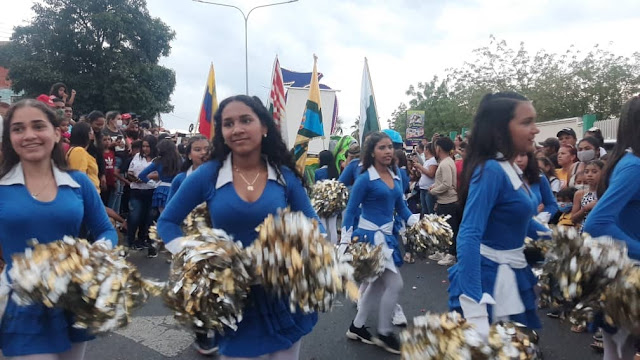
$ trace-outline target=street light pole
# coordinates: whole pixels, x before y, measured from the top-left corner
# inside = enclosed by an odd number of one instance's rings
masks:
[[[246,15],[243,10],[238,7],[233,5],[220,3],[201,0],[192,0],[196,2],[212,5],[215,5],[234,8],[239,11],[242,15],[244,19],[245,37],[245,87],[246,95],[249,95],[249,91],[248,89],[249,85],[248,78],[248,20],[251,13],[255,9],[273,6],[296,2],[299,0],[291,0],[268,4],[256,6],[250,9]]]

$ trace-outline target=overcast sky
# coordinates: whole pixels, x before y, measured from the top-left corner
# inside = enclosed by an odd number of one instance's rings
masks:
[[[565,51],[572,43],[578,48],[587,50],[597,43],[609,45],[617,54],[628,55],[639,48],[640,1],[636,0],[399,0],[301,0],[294,3],[259,9],[251,14],[248,25],[249,61],[249,92],[267,100],[274,57],[278,55],[282,67],[297,71],[311,71],[314,53],[318,55],[318,70],[326,75],[321,82],[339,90],[340,116],[350,125],[359,113],[360,88],[364,56],[368,59],[381,124],[384,128],[392,111],[402,102],[408,101],[405,92],[409,85],[428,80],[448,67],[455,67],[470,59],[472,50],[488,44],[490,33],[516,47],[521,40],[532,53],[541,48],[555,52]],[[244,20],[236,9],[198,3],[190,0],[147,0],[151,15],[160,18],[176,32],[170,56],[161,60],[162,64],[176,71],[177,84],[172,99],[175,113],[162,115],[166,128],[185,128],[197,119],[210,62],[214,63],[219,102],[228,96],[244,92]],[[31,1],[3,0],[1,5],[0,40],[7,40],[12,27],[29,18]],[[219,0],[247,10],[254,6],[278,1],[246,0]]]

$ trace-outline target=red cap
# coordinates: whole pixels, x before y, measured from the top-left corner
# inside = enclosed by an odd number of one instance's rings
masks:
[[[121,119],[123,120],[127,120],[131,119],[131,115],[129,113],[125,113],[121,115]]]
[[[49,106],[52,107],[54,107],[55,106],[52,100],[49,95],[44,94],[40,94],[36,99],[37,100],[44,103]]]

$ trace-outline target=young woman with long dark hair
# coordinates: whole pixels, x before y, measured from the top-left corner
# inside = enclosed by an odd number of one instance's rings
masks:
[[[333,179],[338,179],[339,175],[338,170],[335,165],[335,161],[332,152],[328,150],[324,150],[319,153],[319,168],[315,172],[315,181],[317,182],[322,180]]]
[[[514,162],[523,173],[523,179],[529,187],[536,198],[537,208],[537,215],[540,220],[547,224],[551,216],[555,215],[558,210],[558,206],[550,184],[546,176],[540,170],[538,163],[535,159],[533,151],[528,151],[523,153],[519,153],[516,157]],[[535,231],[529,235],[533,238],[537,238]],[[548,213],[543,215],[541,213]]]
[[[338,179],[339,175],[332,152],[327,150],[324,150],[319,153],[319,167],[315,172],[315,182],[331,179]],[[338,244],[337,223],[337,214],[330,217],[320,217],[320,221],[326,230],[327,232],[327,239],[333,244]]]
[[[513,162],[518,154],[531,150],[535,136],[539,131],[535,124],[536,113],[532,103],[522,95],[511,92],[488,94],[483,98],[475,116],[464,164],[460,200],[464,210],[457,241],[457,264],[449,268],[449,307],[460,312],[468,319],[486,339],[491,322],[507,319],[519,322],[530,328],[539,328],[541,324],[537,316],[536,296],[534,290],[537,280],[527,263],[523,251],[525,238],[537,209],[537,200],[528,185],[520,179],[521,171]]]
[[[207,160],[210,154],[210,142],[204,135],[195,135],[190,138],[185,148],[186,160],[182,163],[181,172],[172,180],[170,193],[167,201],[167,203],[180,187],[182,183],[186,178],[188,176]]]
[[[377,344],[392,353],[400,354],[400,344],[393,331],[392,319],[403,283],[398,267],[402,265],[402,259],[397,238],[392,233],[393,228],[394,212],[410,226],[419,220],[419,214],[412,215],[404,200],[401,180],[397,174],[393,156],[394,148],[389,136],[381,132],[370,133],[365,143],[362,155],[362,172],[353,185],[343,221],[341,244],[349,244],[354,237],[359,240],[382,246],[387,254],[386,268],[382,275],[368,285],[360,300],[358,312],[347,333],[348,338],[370,344]],[[374,337],[365,327],[366,320],[375,307],[379,307],[378,328],[378,336]],[[354,226],[356,212],[361,207],[362,213],[356,229]]]
[[[0,244],[6,264],[2,277],[3,286],[9,286],[5,272],[12,268],[12,256],[23,253],[32,239],[37,239],[40,244],[60,240],[65,236],[78,236],[82,225],[86,226],[102,246],[111,247],[117,243],[117,234],[109,221],[103,205],[94,185],[85,174],[78,171],[70,171],[66,169],[65,159],[59,144],[60,132],[55,114],[44,103],[29,99],[13,104],[3,119],[2,148],[3,155],[0,166]],[[83,360],[87,341],[94,338],[87,331],[73,327],[73,315],[60,308],[50,308],[41,303],[19,306],[9,297],[2,319],[2,326],[0,330],[0,345],[3,355],[8,358]]]
[[[163,212],[158,221],[158,233],[166,244],[166,248],[173,253],[179,252],[184,245],[178,238],[182,237],[181,223],[191,210],[203,202],[208,204],[212,223],[218,228],[224,230],[246,246],[250,245],[257,236],[255,229],[268,215],[288,206],[294,211],[302,211],[308,217],[318,219],[307,195],[301,174],[297,171],[291,154],[284,143],[271,115],[258,98],[238,95],[223,100],[214,116],[215,130],[212,159],[199,167],[197,171],[186,178]],[[219,351],[223,360],[238,358],[267,358],[277,360],[298,360],[302,337],[312,331],[317,319],[317,314],[290,313],[288,299],[282,299],[266,292],[262,285],[253,285],[248,297],[242,320],[235,331],[228,330],[223,334],[218,335]]]
[[[599,200],[587,218],[583,230],[593,236],[609,236],[615,239],[623,241],[627,244],[629,257],[637,261],[640,260],[640,197],[640,132],[640,96],[635,96],[623,105],[618,129],[616,146],[609,154],[609,159],[603,172],[597,193]],[[629,332],[624,329],[616,329],[603,325],[604,360],[633,360],[635,351],[634,344],[638,339],[631,336],[625,336]],[[622,356],[617,355],[619,349]]]
[[[143,137],[141,151],[132,157],[131,161],[128,168],[127,176],[130,180],[129,205],[129,213],[127,221],[128,225],[127,231],[128,245],[135,250],[141,250],[145,247],[152,248],[148,236],[148,231],[152,221],[152,201],[154,190],[154,186],[140,180],[137,176],[151,164],[152,160],[157,156],[156,138],[151,135]],[[154,250],[150,250],[152,256]],[[136,232],[138,237],[136,242]]]
[[[98,192],[100,192],[100,181],[98,175],[98,167],[96,159],[86,151],[93,140],[93,131],[90,125],[85,122],[81,122],[73,127],[70,138],[70,147],[66,154],[66,159],[71,169],[80,171],[86,174],[94,185]]]

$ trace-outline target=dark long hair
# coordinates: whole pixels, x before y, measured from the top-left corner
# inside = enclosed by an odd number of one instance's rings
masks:
[[[374,151],[377,144],[382,140],[386,138],[391,140],[389,136],[382,132],[374,132],[368,134],[364,144],[364,148],[361,156],[362,164],[362,173],[367,172],[368,168],[374,165]],[[389,167],[397,175],[397,169],[395,165],[395,159],[393,159]]]
[[[481,172],[486,161],[496,158],[498,152],[503,154],[504,160],[513,158],[516,154],[510,134],[509,123],[514,117],[516,107],[523,101],[529,101],[526,97],[514,92],[500,92],[493,94],[486,94],[481,101],[473,121],[473,125],[466,150],[461,180],[460,203],[463,209],[467,199],[470,181],[476,168],[481,167]]]
[[[60,82],[53,84],[50,90],[49,95],[53,95],[56,97],[58,97],[58,90],[61,88],[65,88],[65,92],[68,89],[66,85],[63,83]]]
[[[533,152],[530,151],[526,153],[527,159],[527,165],[523,171],[523,177],[527,180],[529,184],[534,184],[540,182],[540,177],[541,173],[536,159]]]
[[[589,137],[585,137],[578,142],[577,144],[579,147],[579,144],[583,142],[587,142],[593,146],[595,151],[595,154],[596,158],[600,158],[600,149],[599,151],[600,145],[598,139],[592,136],[587,136]]]
[[[162,175],[172,177],[178,173],[180,169],[181,161],[180,156],[175,145],[172,140],[165,139],[160,141],[157,145],[157,149],[158,157],[153,160],[154,163],[162,166]]]
[[[555,166],[551,160],[547,157],[546,156],[536,159],[543,162],[549,169],[548,171],[541,170],[547,177],[549,181],[553,177],[557,177]]]
[[[287,148],[281,136],[280,132],[277,128],[271,114],[257,97],[252,97],[245,95],[236,95],[224,99],[219,105],[218,109],[214,115],[215,129],[215,133],[213,141],[213,147],[212,160],[216,160],[222,163],[231,151],[231,150],[224,142],[222,134],[222,113],[228,104],[235,101],[243,103],[251,109],[258,117],[262,125],[267,128],[267,136],[262,138],[261,149],[261,153],[266,156],[268,163],[278,171],[278,178],[282,177],[279,170],[282,166],[287,167],[305,184],[305,180],[299,172],[297,168],[292,155]]]
[[[0,162],[0,178],[4,177],[12,168],[20,162],[20,158],[13,148],[11,143],[10,134],[10,125],[16,111],[22,108],[34,108],[43,112],[48,120],[54,128],[59,127],[58,119],[52,109],[43,103],[33,99],[25,99],[13,104],[8,110],[3,120],[2,143],[2,154]],[[56,166],[61,170],[67,170],[66,162],[62,148],[59,142],[54,145],[51,155],[51,158]]]
[[[142,142],[146,142],[149,144],[150,152],[149,156],[153,159],[158,156],[157,145],[157,138],[152,135],[146,135],[142,140]],[[144,157],[144,155],[142,152],[142,146],[141,149],[139,156]]]
[[[600,181],[597,192],[600,199],[609,185],[611,176],[615,167],[626,153],[627,149],[631,148],[634,155],[640,157],[640,96],[635,96],[623,105],[619,122],[617,135],[616,144],[611,152],[607,153],[609,157]]]
[[[90,125],[86,122],[80,122],[73,126],[70,136],[69,140],[71,146],[76,146],[80,147],[85,148],[91,143],[90,136],[90,132],[93,131]]]
[[[398,161],[397,166],[400,168],[406,168],[407,166],[407,158],[404,150],[400,149],[396,149],[394,152],[395,159],[396,157]]]
[[[193,162],[189,157],[192,147],[195,142],[205,140],[203,141],[208,141],[208,140],[205,136],[201,135],[197,135],[190,137],[186,146],[185,149],[186,160],[183,163],[181,168],[181,172],[185,172],[189,170],[189,169],[193,164]]]
[[[335,160],[331,151],[327,150],[324,150],[319,153],[319,166],[322,167],[326,165],[328,169],[328,173],[329,179],[337,179],[339,176],[338,171],[335,165]]]

